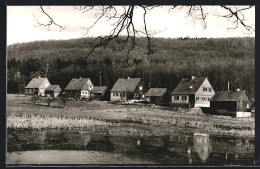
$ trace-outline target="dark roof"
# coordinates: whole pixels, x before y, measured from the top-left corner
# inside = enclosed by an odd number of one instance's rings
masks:
[[[83,90],[84,87],[90,78],[82,78],[76,79],[78,78],[73,78],[70,82],[66,87],[64,90]]]
[[[97,93],[102,94],[106,91],[107,87],[108,86],[94,86],[91,92],[93,93]]]
[[[251,100],[246,91],[245,90],[241,90],[239,91],[217,91],[214,96],[209,100],[212,101],[238,101],[242,94],[245,92],[248,97],[249,97],[250,101],[251,101]]]
[[[205,80],[207,78],[205,77],[201,78],[195,78],[191,80],[192,79],[182,79],[181,82],[180,82],[172,93],[173,94],[195,94],[198,90],[199,88]]]
[[[39,88],[40,86],[44,81],[45,80],[48,78],[33,78],[28,84],[25,88]]]
[[[162,96],[166,93],[167,89],[168,88],[150,88],[146,94],[146,96]]]
[[[138,84],[141,80],[141,78],[128,78],[130,79],[119,78],[111,90],[111,92],[122,92],[120,91],[129,92],[133,92]]]
[[[50,85],[44,90],[47,91],[53,91],[58,87],[60,86],[58,85]]]

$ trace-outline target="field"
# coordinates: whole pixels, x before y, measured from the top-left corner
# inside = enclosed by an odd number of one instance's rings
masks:
[[[249,137],[254,137],[255,133],[255,121],[254,117],[240,118],[235,118],[227,116],[205,115],[200,108],[171,110],[157,106],[153,106],[140,104],[132,105],[122,105],[114,103],[102,101],[67,101],[64,108],[54,108],[46,106],[34,105],[29,97],[18,97],[15,95],[7,95],[7,125],[8,129],[34,129],[38,130],[51,128],[58,129],[77,129],[107,131],[112,135],[133,135],[137,134],[154,135],[162,135],[169,132],[178,130],[185,132],[199,132],[220,135],[231,135]]]

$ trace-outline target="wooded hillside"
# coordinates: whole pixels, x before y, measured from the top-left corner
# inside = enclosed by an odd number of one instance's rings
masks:
[[[182,78],[190,78],[192,75],[198,77],[203,77],[207,76],[215,90],[227,90],[227,84],[230,80],[230,89],[240,88],[248,91],[251,96],[254,96],[255,88],[255,38],[195,39],[184,38],[174,39],[155,38],[151,39],[153,53],[147,58],[146,40],[143,38],[137,38],[136,47],[130,54],[129,61],[130,67],[126,68],[122,68],[122,60],[126,58],[126,51],[115,51],[109,47],[117,47],[116,42],[112,43],[106,48],[99,48],[86,59],[79,58],[86,56],[90,48],[88,42],[94,39],[88,38],[79,39],[50,41],[40,41],[9,45],[7,51],[8,65],[8,93],[15,93],[22,89],[32,78],[40,75],[44,75],[46,67],[50,67],[50,71],[48,78],[51,84],[59,84],[63,90],[72,78],[81,77],[90,77],[93,85],[99,85],[100,78],[99,74],[101,74],[101,79],[102,85],[109,85],[111,89],[117,78],[137,77],[141,77],[147,90],[149,86],[152,87],[166,87],[171,91],[175,88]]]

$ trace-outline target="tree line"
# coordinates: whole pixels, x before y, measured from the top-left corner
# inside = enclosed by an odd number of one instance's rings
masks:
[[[239,87],[242,90],[247,90],[251,97],[254,97],[255,89],[255,38],[243,38],[195,39],[187,39],[184,41],[180,39],[151,38],[152,52],[148,58],[146,54],[145,38],[138,38],[136,41],[136,48],[130,53],[129,62],[130,67],[124,67],[124,61],[125,59],[124,50],[115,52],[112,48],[99,48],[92,53],[87,59],[83,59],[85,53],[90,49],[89,43],[92,38],[83,38],[79,39],[50,41],[39,41],[27,43],[15,44],[8,46],[7,51],[8,58],[7,63],[8,73],[7,81],[8,93],[16,93],[22,91],[24,86],[26,86],[33,77],[42,76],[47,76],[51,84],[58,84],[63,90],[72,78],[85,77],[89,77],[95,86],[99,86],[101,76],[101,85],[108,85],[111,89],[118,78],[137,77],[141,77],[147,91],[149,87],[163,87],[168,88],[171,92],[175,88],[182,78],[190,78],[191,76],[200,77],[207,77],[216,91],[227,90],[227,83],[230,82],[230,89],[234,90]],[[111,43],[111,45],[116,47],[116,43]]]

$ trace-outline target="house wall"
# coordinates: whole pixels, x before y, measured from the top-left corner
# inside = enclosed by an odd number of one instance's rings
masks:
[[[89,91],[87,90],[81,90],[80,94],[81,92],[80,98],[90,98],[91,96]]]
[[[209,101],[211,98],[215,93],[215,92],[207,78],[205,80],[199,88],[197,92],[195,94],[195,102],[194,107],[210,107],[210,101]]]
[[[128,94],[124,92],[111,92],[110,96],[110,100],[113,101],[118,101],[125,100],[126,101],[127,100],[127,96]]]
[[[171,99],[173,104],[188,104],[189,102],[189,95],[172,95]],[[185,99],[182,97],[186,97],[186,100],[182,100]],[[179,99],[176,98],[177,96],[178,98]]]
[[[91,81],[89,79],[83,88],[85,90],[91,91],[93,89],[93,85]]]
[[[231,101],[227,102],[223,101],[210,101],[210,107],[214,112],[215,114],[224,115],[236,116],[236,112],[237,112],[236,108],[237,106],[237,102],[235,101]]]
[[[25,94],[28,95],[34,95],[34,92],[38,93],[38,88],[26,88],[25,90]]]
[[[240,98],[239,99],[237,103],[237,111],[242,112],[244,112],[251,111],[251,107],[252,103],[246,93],[244,92]]]
[[[148,96],[150,97],[146,97],[149,99],[150,103],[158,105],[164,104],[161,102],[163,101],[162,98],[164,97],[158,96]]]
[[[66,90],[65,93],[66,97],[73,98],[80,98],[81,94],[81,91],[75,91],[71,90],[70,92],[70,90]]]
[[[128,101],[129,99],[138,100],[145,100],[146,99],[144,93],[144,87],[142,83],[142,81],[140,81],[135,89],[133,93],[133,95],[128,95],[128,99],[127,97]]]
[[[46,78],[39,87],[38,95],[40,95],[44,96],[45,94],[45,90],[50,84],[50,83],[47,78]]]

